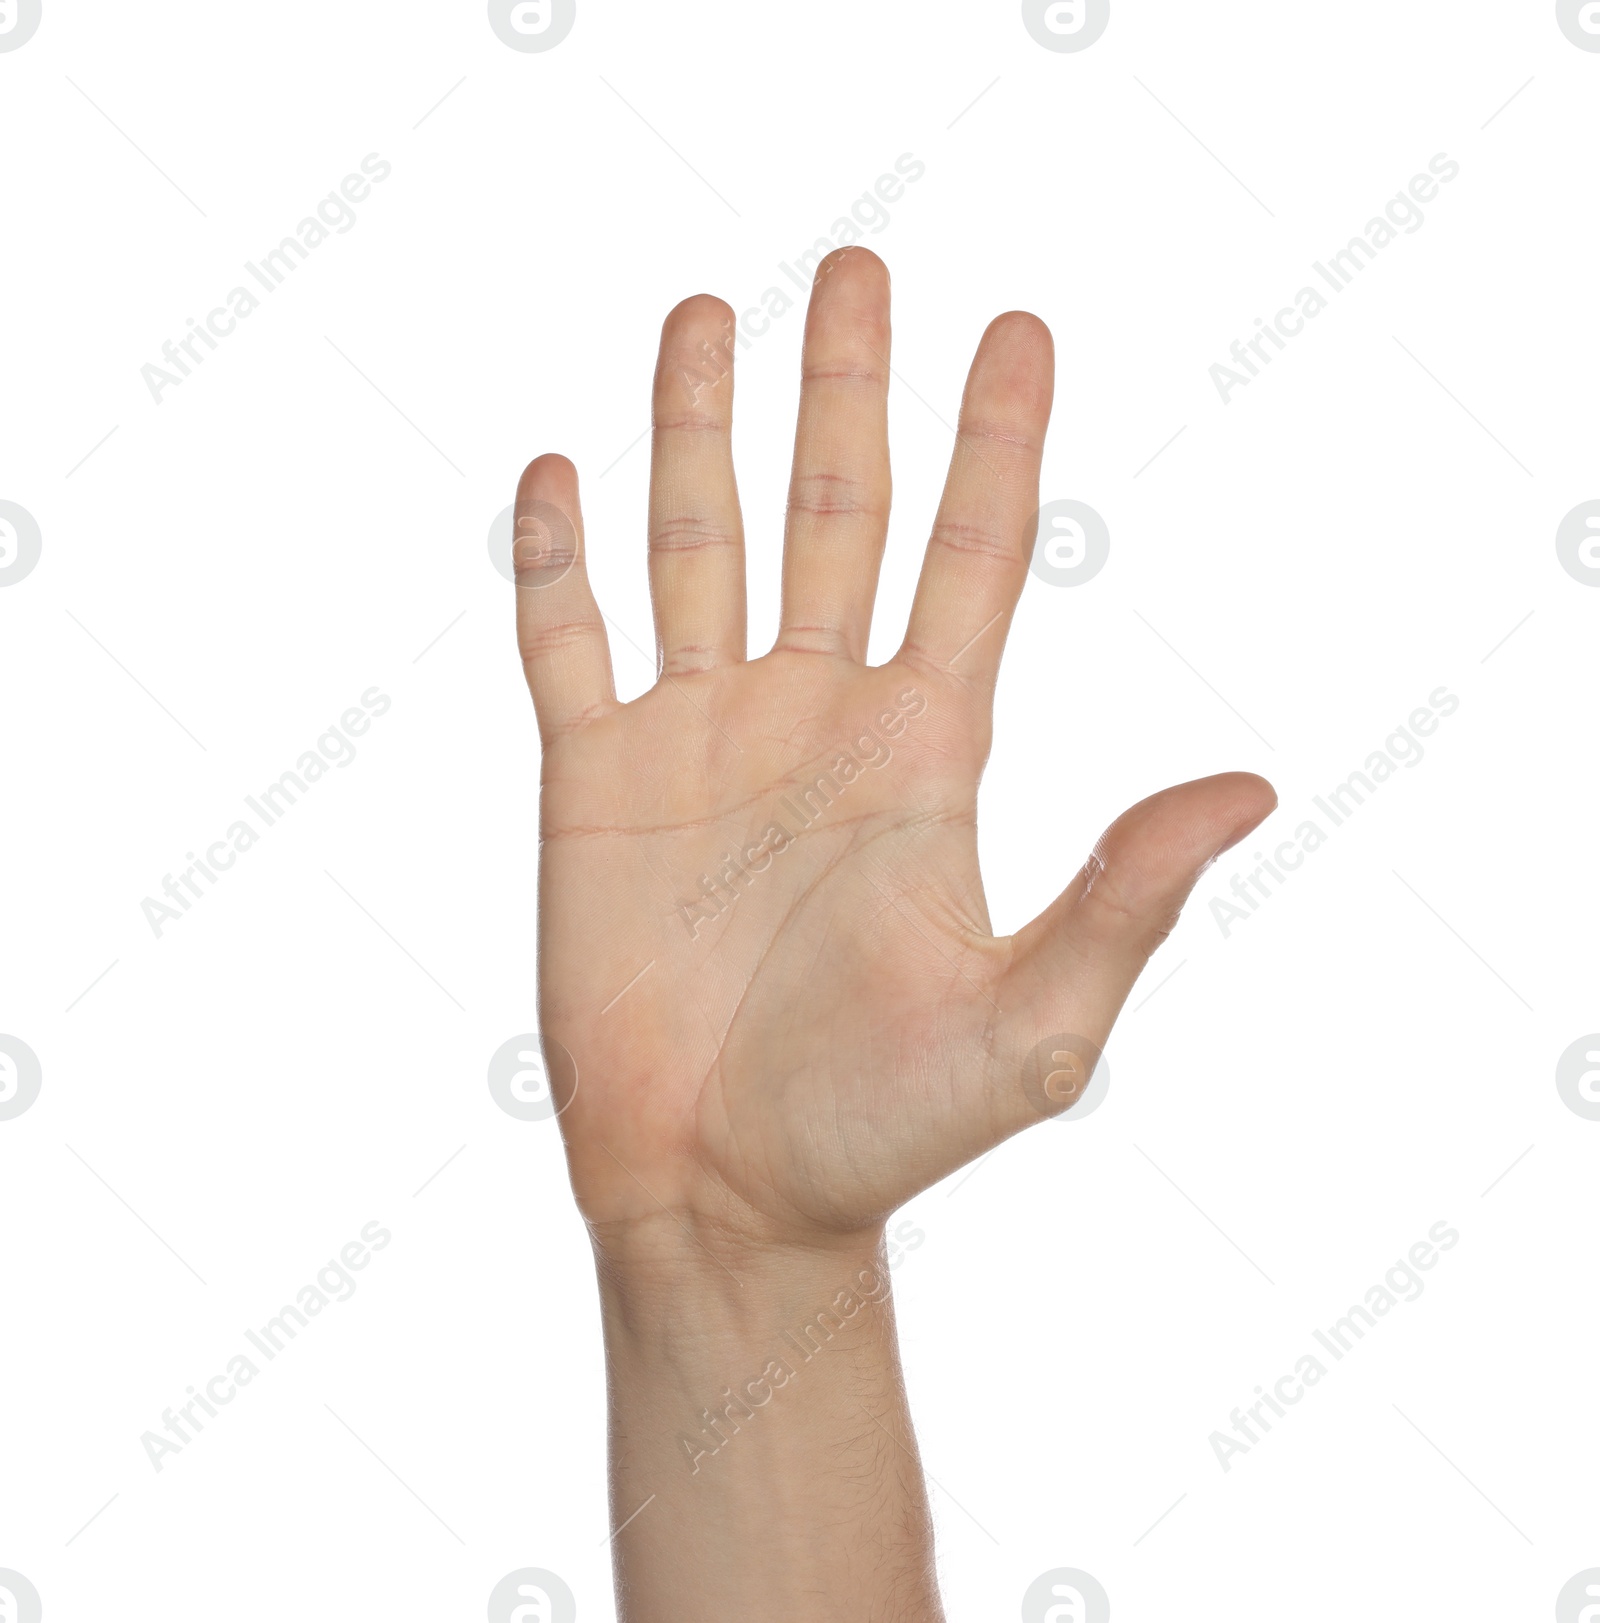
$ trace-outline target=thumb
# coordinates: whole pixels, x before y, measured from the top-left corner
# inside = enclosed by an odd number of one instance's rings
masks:
[[[1001,983],[1000,1003],[1008,1013],[995,1046],[996,1057],[1017,1081],[1015,1089],[1002,1088],[1017,1113],[1011,1131],[1070,1106],[1086,1085],[1121,1007],[1152,954],[1172,930],[1196,882],[1217,857],[1246,836],[1277,807],[1276,793],[1267,781],[1250,773],[1227,773],[1169,788],[1131,807],[1104,833],[1075,879],[1052,904],[1013,939],[1013,958]],[[1072,1061],[1061,1059],[1051,1040],[1066,1034],[1083,1040],[1081,1077],[1074,1086]]]

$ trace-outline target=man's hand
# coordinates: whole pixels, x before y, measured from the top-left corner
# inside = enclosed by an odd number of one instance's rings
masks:
[[[1239,773],[1159,793],[1119,818],[1060,897],[1017,937],[993,937],[977,866],[975,811],[999,660],[1034,542],[1039,466],[1054,381],[1050,335],[1033,316],[1008,314],[989,326],[972,367],[947,480],[903,646],[883,667],[864,662],[888,518],[889,278],[873,254],[851,248],[820,266],[805,329],[802,396],[784,545],[781,631],[771,652],[746,659],[743,533],[731,456],[733,315],[718,299],[691,298],[667,317],[655,381],[649,555],[661,671],[655,687],[625,706],[614,695],[604,621],[587,584],[575,469],[555,455],[531,463],[516,496],[518,632],[543,739],[540,1020],[576,1193],[595,1244],[606,1338],[617,1600],[626,1623],[938,1621],[931,1520],[899,1370],[882,1227],[893,1208],[991,1145],[1079,1097],[1125,997],[1204,867],[1273,808],[1270,786]]]
[[[887,665],[866,664],[868,633],[891,503],[886,413],[890,352],[888,272],[870,251],[846,248],[821,265],[806,324],[801,402],[785,534],[781,633],[768,654],[747,660],[743,533],[731,453],[733,313],[718,299],[693,297],[667,317],[656,376],[648,554],[661,673],[650,692],[625,705],[614,696],[605,624],[587,584],[576,472],[558,455],[533,461],[517,489],[518,631],[544,743],[540,928],[541,1014],[578,1200],[598,1240],[662,1214],[766,1243],[866,1232],[918,1191],[1075,1096],[1132,985],[1204,868],[1273,809],[1271,787],[1251,774],[1227,774],[1165,790],[1120,817],[1058,899],[1017,936],[993,937],[977,864],[975,808],[1002,648],[1028,568],[1053,380],[1052,339],[1036,317],[1014,312],[990,324],[972,365],[948,476],[903,645]]]

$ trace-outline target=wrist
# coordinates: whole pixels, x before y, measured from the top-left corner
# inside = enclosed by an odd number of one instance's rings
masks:
[[[835,1228],[775,1218],[722,1191],[708,1188],[691,1200],[654,1204],[653,1208],[618,1218],[586,1209],[585,1218],[601,1279],[624,1291],[650,1291],[669,1281],[674,1289],[697,1291],[748,1279],[779,1286],[876,1258],[884,1244],[887,1220],[870,1220],[855,1226]]]
[[[755,1234],[691,1212],[662,1213],[622,1225],[590,1225],[603,1309],[608,1322],[634,1326],[658,1339],[693,1325],[695,1335],[732,1338],[766,1333],[785,1326],[802,1310],[860,1313],[851,1296],[870,1306],[886,1301],[890,1287],[883,1224],[849,1232],[798,1236],[788,1233]]]

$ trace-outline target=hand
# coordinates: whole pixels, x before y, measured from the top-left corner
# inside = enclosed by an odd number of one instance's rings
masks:
[[[576,1196],[598,1242],[665,1214],[682,1227],[786,1245],[868,1232],[909,1197],[1075,1095],[1070,1080],[1041,1093],[1040,1043],[1070,1033],[1092,1064],[1133,984],[1204,868],[1270,813],[1276,798],[1263,779],[1236,772],[1167,789],[1122,814],[1057,900],[1015,937],[993,937],[977,864],[975,811],[1002,648],[1028,569],[1054,372],[1050,333],[1033,315],[1001,315],[985,332],[969,375],[955,448],[903,645],[885,666],[866,664],[869,625],[888,521],[889,283],[884,265],[867,250],[842,249],[821,265],[807,317],[800,410],[784,544],[781,632],[768,654],[746,659],[743,533],[731,454],[733,313],[718,299],[692,297],[666,318],[655,382],[648,555],[661,676],[647,694],[624,705],[614,695],[605,624],[588,585],[575,469],[559,455],[534,460],[517,489],[518,638],[543,740],[540,998],[549,1049]]]

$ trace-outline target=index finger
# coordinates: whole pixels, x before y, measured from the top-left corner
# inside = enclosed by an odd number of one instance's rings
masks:
[[[1047,326],[1031,313],[1011,312],[993,320],[980,342],[967,381],[950,468],[913,603],[903,652],[992,689],[1009,624],[1026,578],[1038,505],[1039,474],[1054,385],[1053,343]]]

